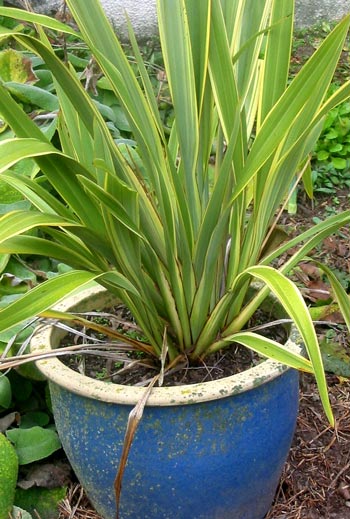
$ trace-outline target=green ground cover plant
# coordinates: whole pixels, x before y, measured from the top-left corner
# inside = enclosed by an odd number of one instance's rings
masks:
[[[332,194],[338,188],[346,189],[350,187],[350,103],[346,102],[330,111],[325,120],[323,129],[315,147],[314,153],[313,174],[313,180],[316,192]]]
[[[334,194],[337,189],[348,189],[350,184],[350,165],[349,160],[350,150],[349,146],[350,140],[350,105],[347,100],[328,112],[322,131],[311,156],[311,180],[315,194]],[[296,31],[294,35],[291,68],[292,77],[298,71],[300,67],[317,48],[322,40],[334,28],[334,23],[324,23]],[[341,57],[336,70],[334,78],[328,93],[330,96],[341,85],[350,78],[349,39],[349,34],[344,43]]]

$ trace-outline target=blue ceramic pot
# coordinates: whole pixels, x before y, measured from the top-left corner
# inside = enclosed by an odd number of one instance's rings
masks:
[[[214,382],[168,388],[155,388],[151,394],[132,446],[123,480],[120,513],[121,519],[262,519],[270,507],[294,433],[298,404],[298,373],[269,360],[241,374]],[[96,509],[104,519],[115,519],[115,502],[113,485],[121,452],[129,412],[144,392],[144,388],[125,387],[93,380],[73,372],[56,358],[38,362],[39,367],[49,379],[55,421],[63,446],[76,474]],[[54,347],[58,340],[54,331],[46,330],[36,338],[33,348],[43,347],[48,335],[52,336]],[[100,292],[94,297],[93,306],[98,304],[96,298],[105,296]],[[85,295],[83,305],[87,309]]]

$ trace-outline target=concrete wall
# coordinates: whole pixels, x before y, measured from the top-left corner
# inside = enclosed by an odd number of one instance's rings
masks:
[[[115,29],[120,38],[126,40],[127,38],[127,30],[125,20],[125,11],[127,11],[136,34],[139,40],[147,40],[157,33],[156,0],[100,0]],[[55,14],[62,5],[62,0],[29,0],[32,7],[35,12],[49,14]],[[20,7],[24,6],[22,0],[5,0],[5,4]],[[85,0],[88,11],[89,3],[97,0]]]
[[[101,1],[117,32],[122,39],[125,39],[127,35],[124,18],[124,9],[128,12],[138,38],[146,40],[156,33],[157,29],[157,22],[155,12],[156,0],[101,0]],[[305,26],[312,25],[323,20],[329,20],[338,19],[350,11],[350,4],[349,0],[296,0],[296,25],[300,27]],[[30,0],[33,9],[38,12],[45,12],[52,14],[57,11],[62,4],[62,0]],[[21,6],[21,0],[6,0],[5,3],[18,6]],[[91,2],[96,0],[86,0],[87,10],[90,1]]]
[[[296,0],[296,25],[300,27],[313,25],[323,20],[336,20],[341,18],[346,14],[350,13],[350,4],[349,0]]]

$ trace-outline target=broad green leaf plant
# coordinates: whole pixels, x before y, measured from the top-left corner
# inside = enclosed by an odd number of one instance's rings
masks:
[[[66,0],[79,30],[51,18],[10,8],[0,8],[0,15],[35,23],[37,38],[2,28],[1,37],[13,36],[23,46],[40,57],[53,75],[59,101],[58,122],[59,146],[55,148],[15,101],[4,84],[0,84],[0,114],[17,137],[0,142],[0,177],[32,203],[33,210],[6,213],[0,220],[0,253],[46,255],[71,265],[74,269],[38,286],[0,312],[0,331],[34,315],[45,315],[57,301],[94,280],[118,296],[131,311],[147,339],[149,352],[157,359],[166,351],[168,364],[186,357],[191,363],[236,342],[290,366],[315,373],[327,417],[333,423],[322,362],[314,326],[300,291],[286,275],[322,240],[350,221],[350,211],[331,217],[287,242],[275,241],[274,236],[279,211],[298,172],[303,170],[329,110],[350,97],[350,81],[326,97],[350,23],[349,15],[337,25],[289,85],[288,78],[294,15],[294,0],[157,0],[159,28],[166,77],[174,109],[174,122],[169,135],[162,125],[155,91],[130,26],[130,38],[137,66],[130,64],[98,1],[90,2],[87,10],[85,0]],[[72,35],[86,43],[106,80],[121,103],[137,146],[122,146],[115,142],[104,120],[73,68],[59,61],[45,34],[46,28]],[[283,345],[246,329],[246,324],[271,291],[295,324],[305,344],[307,356],[286,350]],[[37,179],[19,178],[10,167],[28,157],[34,158],[53,190],[47,191]],[[349,300],[334,276],[329,275],[339,305],[350,328]],[[258,280],[262,285],[258,292],[251,294],[250,285]]]

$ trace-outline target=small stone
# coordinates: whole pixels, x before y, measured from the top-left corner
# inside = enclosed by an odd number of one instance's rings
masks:
[[[350,485],[347,484],[343,482],[339,484],[337,491],[349,504],[350,502]],[[345,506],[349,506],[348,504]]]

